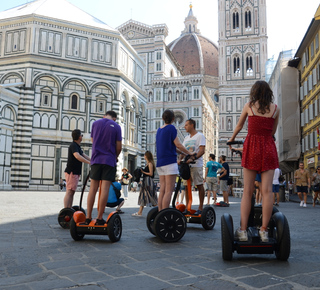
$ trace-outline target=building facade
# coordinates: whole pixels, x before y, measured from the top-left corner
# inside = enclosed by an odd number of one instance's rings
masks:
[[[246,0],[218,0],[219,38],[219,111],[220,115],[219,130],[219,155],[225,155],[229,158],[231,153],[226,145],[226,141],[231,137],[234,129],[239,119],[243,106],[249,99],[249,95],[251,87],[256,81],[265,79],[265,66],[267,59],[267,34],[266,11],[266,0],[256,0],[252,1]],[[238,175],[242,176],[241,162],[239,157],[234,157],[230,167],[232,172]],[[238,136],[239,140],[247,135],[246,125]]]
[[[144,76],[144,88],[148,97],[147,108],[147,149],[156,154],[155,138],[157,129],[163,124],[162,114],[165,109],[172,109],[175,114],[175,123],[178,133],[178,137],[182,142],[186,135],[184,124],[187,119],[192,118],[196,121],[196,129],[205,135],[207,144],[204,159],[207,160],[210,153],[218,154],[218,118],[219,114],[218,101],[218,49],[214,43],[202,36],[197,26],[197,19],[193,14],[192,5],[184,22],[185,27],[180,36],[167,46],[165,42],[169,30],[165,24],[155,25],[150,26],[131,19],[117,28],[139,54],[146,64],[146,70]]]
[[[107,110],[115,110],[118,114],[118,120],[123,132],[123,150],[118,163],[118,175],[124,165],[133,168],[141,163],[141,158],[146,148],[147,99],[143,89],[143,74],[146,66],[143,61],[117,30],[113,29],[64,0],[38,0],[0,13],[0,174],[0,188],[31,189],[57,189],[61,176],[63,179],[67,158],[68,147],[72,140],[70,132],[78,127],[84,134],[82,148],[87,155],[91,155],[90,131],[93,122],[102,117]],[[83,175],[87,175],[89,168],[83,165]]]
[[[320,110],[320,52],[319,48],[320,26],[320,6],[319,6],[297,51],[295,56],[300,59],[298,66],[297,66],[300,72],[300,91],[301,123],[301,134],[302,158],[306,167],[310,169],[312,173],[316,167],[320,165],[319,134],[318,130],[320,129],[320,118],[319,114]]]

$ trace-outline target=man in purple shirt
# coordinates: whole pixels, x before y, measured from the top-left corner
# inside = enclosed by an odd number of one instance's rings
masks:
[[[115,181],[117,157],[118,157],[122,149],[122,141],[121,128],[115,121],[118,115],[113,111],[107,111],[103,118],[94,122],[92,126],[91,135],[92,146],[91,169],[90,173],[91,183],[87,201],[87,213],[86,224],[89,224],[92,218],[92,211],[95,199],[96,193],[99,187],[101,180],[101,194],[99,202],[99,207],[96,225],[103,225],[107,222],[103,219],[103,215],[108,199],[109,189],[113,181]]]

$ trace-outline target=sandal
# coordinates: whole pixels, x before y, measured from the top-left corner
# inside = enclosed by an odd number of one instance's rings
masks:
[[[123,214],[124,212],[120,209],[121,210],[117,210],[115,211],[119,214]]]
[[[86,219],[84,223],[85,225],[89,225],[92,219],[90,218],[86,218]]]
[[[137,213],[139,212],[136,212],[132,214],[132,216],[136,216],[140,217],[143,216]]]
[[[96,221],[95,225],[99,225],[102,226],[106,224],[106,221],[103,219],[96,219]]]

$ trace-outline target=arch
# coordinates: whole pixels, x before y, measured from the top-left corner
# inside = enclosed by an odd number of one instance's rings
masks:
[[[133,95],[131,99],[131,101],[133,101],[135,105],[135,111],[138,115],[139,111],[139,105],[137,96]]]
[[[24,81],[23,80],[23,76],[20,74],[16,72],[11,72],[9,73],[4,75],[1,79],[0,83],[3,84],[4,84],[6,80],[12,77],[12,78],[15,77],[20,80],[18,81],[20,82]],[[15,82],[10,82],[12,83],[17,82],[17,81],[13,81]]]
[[[70,122],[70,129],[71,131],[75,129],[77,129],[77,121],[76,117],[71,117]]]
[[[2,118],[13,121],[14,123],[16,119],[16,112],[12,106],[10,105],[6,105],[2,108],[1,113]]]
[[[140,106],[140,108],[142,113],[142,117],[146,117],[146,107],[145,103],[141,103]]]
[[[57,125],[57,117],[53,114],[52,114],[49,119],[49,129],[56,129]]]
[[[41,117],[41,128],[49,128],[49,118],[47,114],[43,114]]]
[[[121,96],[122,99],[122,96],[125,96],[126,104],[130,104],[130,99],[129,94],[127,90],[123,90],[120,96]]]
[[[63,116],[62,123],[62,130],[69,130],[69,119],[66,115],[64,118]]]
[[[78,122],[77,128],[81,130],[83,133],[85,130],[85,122],[83,118],[79,118],[77,124]]]
[[[39,113],[35,113],[33,117],[33,127],[36,128],[40,128],[41,124],[41,118]]]
[[[71,78],[67,80],[66,80],[63,85],[62,88],[63,91],[65,91],[66,87],[69,83],[75,81],[73,82],[78,82],[84,87],[84,91],[87,95],[89,91],[88,85],[82,80],[77,78]]]
[[[93,92],[94,94],[94,89],[99,86],[104,86],[108,88],[111,92],[112,99],[116,99],[116,93],[113,87],[107,83],[101,82],[97,82],[99,83],[95,83],[94,86],[93,84],[90,91],[89,92],[90,96]]]
[[[56,76],[45,73],[41,74],[40,74],[35,77],[33,81],[32,87],[35,88],[35,87],[37,83],[41,78],[46,77],[51,78],[57,85],[59,92],[61,89],[61,84],[62,86],[61,82]]]

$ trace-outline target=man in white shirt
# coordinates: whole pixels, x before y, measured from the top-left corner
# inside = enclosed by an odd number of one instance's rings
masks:
[[[193,184],[197,187],[199,194],[199,206],[198,210],[193,215],[200,215],[202,211],[203,207],[204,199],[205,195],[203,183],[203,159],[202,155],[204,155],[206,142],[205,138],[203,134],[195,130],[195,121],[192,119],[188,119],[185,124],[186,132],[190,134],[185,137],[183,144],[185,148],[191,152],[197,153],[190,158],[196,162],[193,164],[191,164],[191,177]],[[186,187],[186,204],[188,204],[188,193]]]
[[[281,171],[278,167],[276,170],[275,168],[273,179],[273,185],[274,201],[274,205],[278,206],[279,204],[280,199],[279,196],[279,178],[281,174]]]

